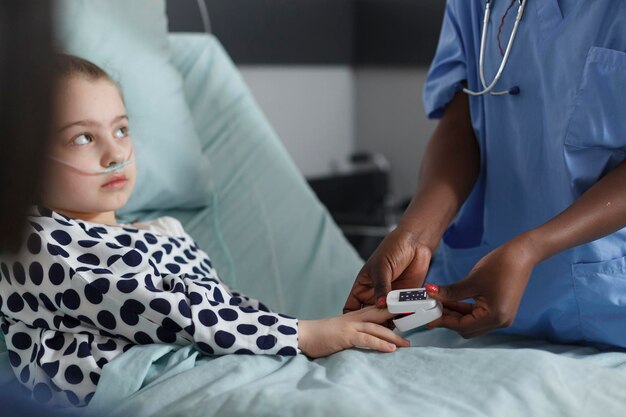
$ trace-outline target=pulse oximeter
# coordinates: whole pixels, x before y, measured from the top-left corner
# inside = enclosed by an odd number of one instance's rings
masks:
[[[386,298],[387,306],[390,313],[404,315],[400,318],[396,318],[393,322],[397,329],[403,332],[416,328],[431,322],[442,316],[443,308],[440,302],[429,297],[425,288],[414,288],[412,289],[403,289],[390,291]]]

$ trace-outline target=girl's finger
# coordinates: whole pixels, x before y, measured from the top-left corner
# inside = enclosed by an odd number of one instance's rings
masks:
[[[377,324],[371,323],[361,323],[356,326],[357,331],[371,335],[384,340],[388,342],[393,343],[397,346],[406,347],[410,346],[410,342],[391,330],[383,326]]]
[[[377,308],[376,306],[368,306],[356,312],[354,317],[355,321],[364,322],[371,322],[381,324],[395,317],[396,315],[389,312],[386,308],[384,309]]]
[[[359,332],[355,332],[351,338],[352,344],[354,347],[370,349],[386,353],[393,352],[397,349],[396,345],[368,334]]]

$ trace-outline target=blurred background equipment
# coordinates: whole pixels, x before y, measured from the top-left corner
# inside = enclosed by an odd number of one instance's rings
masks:
[[[363,152],[353,154],[344,166],[335,174],[309,179],[309,184],[322,202],[326,206],[334,220],[340,227],[344,234],[362,258],[367,258],[395,225],[397,220],[402,213],[403,209],[393,202],[389,192],[389,163],[383,155]]]
[[[378,236],[387,234],[397,211],[401,211],[416,188],[421,155],[436,123],[425,117],[422,102],[422,86],[438,40],[446,0],[168,0],[167,8],[170,30],[176,32],[203,32],[207,25],[197,1],[207,6],[211,30],[222,42],[299,169],[310,181],[313,188],[362,256],[367,257],[376,238],[355,238],[355,226],[360,232]],[[377,169],[366,160],[355,161],[353,155],[381,156],[389,163],[385,169]],[[355,172],[341,171],[349,165]],[[362,210],[348,209],[352,205]]]

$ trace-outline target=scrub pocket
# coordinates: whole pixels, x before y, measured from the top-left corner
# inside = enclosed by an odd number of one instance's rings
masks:
[[[579,308],[582,333],[587,341],[626,347],[626,257],[594,263],[577,263],[572,265],[572,270],[574,282],[574,292]]]
[[[580,195],[594,184],[607,172],[614,168],[626,158],[626,52],[597,47],[591,47],[588,53],[582,78],[570,115],[565,136],[565,161],[571,176],[572,188]]]

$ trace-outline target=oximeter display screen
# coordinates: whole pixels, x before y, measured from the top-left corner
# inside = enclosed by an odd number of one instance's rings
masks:
[[[399,294],[399,300],[400,302],[405,301],[426,300],[427,299],[427,295],[426,290],[416,290],[412,291],[401,291]]]

